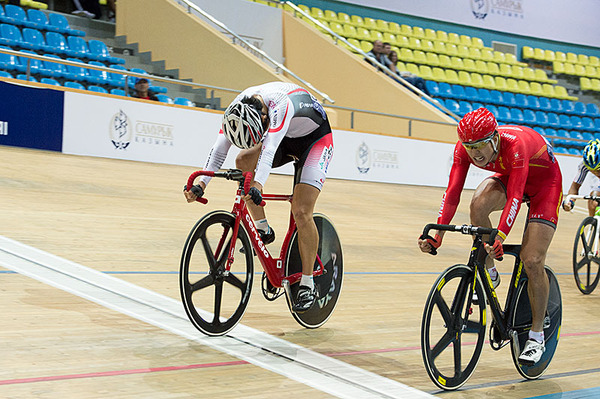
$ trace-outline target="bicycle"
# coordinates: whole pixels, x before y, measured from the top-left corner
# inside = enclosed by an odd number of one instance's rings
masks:
[[[510,342],[512,350],[512,359],[519,373],[526,379],[536,379],[545,372],[554,354],[559,339],[562,316],[562,304],[560,290],[555,274],[549,267],[544,266],[550,285],[549,297],[544,324],[546,350],[539,362],[533,365],[520,365],[518,358],[527,339],[532,322],[531,310],[527,290],[528,279],[520,257],[521,245],[503,244],[504,254],[514,256],[515,262],[504,309],[500,305],[497,295],[485,265],[485,259],[488,255],[484,247],[483,235],[490,235],[488,243],[492,245],[498,230],[484,227],[429,224],[425,227],[421,238],[427,238],[431,229],[459,232],[474,237],[468,263],[451,266],[437,278],[428,296],[424,310],[421,329],[421,343],[422,355],[428,375],[436,386],[444,390],[454,390],[460,388],[473,373],[480,357],[485,338],[487,317],[485,297],[489,303],[492,315],[489,338],[492,349],[499,350]],[[473,293],[477,293],[478,303],[473,302]],[[474,344],[464,338],[475,338]]]
[[[318,328],[329,319],[334,310],[341,291],[343,276],[343,262],[341,242],[333,224],[325,215],[317,213],[313,215],[319,234],[319,242],[313,275],[317,298],[314,305],[305,313],[294,313],[292,309],[301,277],[302,263],[299,255],[297,230],[293,216],[290,211],[289,226],[278,258],[273,257],[262,241],[250,215],[243,197],[250,187],[253,173],[234,169],[221,172],[197,171],[191,174],[187,182],[186,189],[192,187],[196,178],[202,175],[217,177],[239,182],[232,212],[219,210],[208,213],[197,222],[189,234],[183,249],[180,268],[180,292],[187,315],[195,327],[206,335],[213,336],[224,335],[236,326],[244,314],[250,298],[254,272],[254,256],[257,256],[264,270],[261,283],[263,295],[268,301],[273,301],[285,293],[288,306],[295,320],[305,328]],[[292,202],[292,195],[263,194],[263,207],[266,201],[283,201]],[[203,310],[204,305],[211,303],[212,313]],[[201,202],[206,203],[206,198],[197,198]],[[201,274],[199,280],[195,274]]]
[[[587,295],[593,292],[597,285],[600,279],[600,249],[599,228],[600,216],[597,211],[595,216],[589,216],[584,219],[578,228],[575,238],[573,252],[573,271],[575,280],[577,287],[582,293]],[[580,195],[567,195],[566,200],[579,199],[593,200],[600,203],[600,197],[591,195],[584,196]]]

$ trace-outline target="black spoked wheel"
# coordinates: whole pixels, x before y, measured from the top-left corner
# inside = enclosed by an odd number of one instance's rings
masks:
[[[600,261],[598,244],[596,242],[596,236],[598,227],[597,220],[593,217],[586,217],[579,227],[575,239],[573,253],[573,268],[574,276],[578,289],[585,294],[590,294],[597,287],[600,277]]]
[[[427,299],[424,310],[421,329],[421,346],[424,363],[431,380],[439,387],[445,390],[455,390],[462,386],[473,373],[479,360],[485,339],[486,323],[486,300],[479,300],[477,304],[470,303],[474,284],[478,299],[485,297],[483,287],[479,279],[475,279],[474,272],[471,268],[465,265],[454,265],[446,270],[439,276],[431,290]]]
[[[249,301],[253,279],[253,261],[251,244],[245,230],[240,226],[237,237],[233,237],[234,215],[224,211],[215,211],[204,216],[194,227],[188,237],[183,250],[180,272],[180,287],[181,295],[186,312],[193,325],[203,333],[213,336],[223,335],[235,327],[244,314]],[[229,271],[226,270],[227,259],[231,245],[235,246],[235,258]],[[244,255],[238,251],[244,247]]]
[[[317,300],[314,306],[303,314],[297,314],[291,310],[292,304],[288,301],[288,306],[293,316],[298,323],[307,328],[317,328],[324,324],[330,317],[334,310],[341,291],[343,278],[343,260],[341,243],[338,234],[330,220],[323,214],[313,214],[314,219],[319,235],[319,241],[317,253],[324,266],[324,273],[314,279],[315,286],[317,293]],[[298,248],[297,230],[292,237],[286,260],[286,275],[288,276],[302,271],[302,265]],[[290,286],[292,297],[296,299],[299,283]],[[319,266],[315,260],[315,268]]]
[[[562,303],[560,289],[554,272],[547,266],[544,267],[549,280],[549,296],[546,315],[544,323],[545,351],[539,362],[531,366],[527,366],[519,364],[518,357],[528,338],[529,331],[531,328],[531,310],[530,303],[527,291],[528,279],[522,276],[515,296],[516,304],[513,308],[513,313],[510,317],[510,321],[514,330],[517,334],[518,348],[515,342],[511,340],[512,355],[513,361],[517,369],[522,376],[528,379],[537,379],[546,371],[554,354],[559,340],[562,317]]]

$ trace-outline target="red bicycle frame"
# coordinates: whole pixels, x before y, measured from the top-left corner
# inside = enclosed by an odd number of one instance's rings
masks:
[[[247,207],[246,202],[242,200],[244,193],[249,191],[251,181],[253,176],[252,172],[243,172],[243,183],[238,186],[232,212],[235,218],[232,237],[237,237],[241,221],[249,236],[251,244],[269,280],[273,286],[278,288],[284,286],[284,280],[291,285],[300,281],[302,273],[298,272],[285,277],[285,265],[286,257],[296,225],[293,215],[291,211],[288,229],[280,251],[279,257],[274,259],[262,241]],[[234,180],[227,172],[196,171],[191,174],[188,180],[187,187],[192,187],[196,177],[203,175],[214,177],[222,177]],[[263,200],[271,201],[286,201],[291,204],[293,195],[263,194]],[[229,250],[226,270],[229,271],[234,260],[235,246],[231,246]],[[218,255],[225,244],[228,231],[226,228],[214,253]],[[319,276],[323,274],[324,267],[320,258],[317,253],[316,258],[319,267],[313,271],[313,276]],[[196,199],[203,203],[207,202],[205,198]],[[265,205],[264,201],[261,206]]]

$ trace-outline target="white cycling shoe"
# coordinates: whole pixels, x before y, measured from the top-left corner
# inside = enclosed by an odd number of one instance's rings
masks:
[[[520,364],[527,366],[532,366],[538,362],[541,358],[545,351],[545,347],[544,343],[540,343],[532,339],[527,339],[525,346],[518,359]]]

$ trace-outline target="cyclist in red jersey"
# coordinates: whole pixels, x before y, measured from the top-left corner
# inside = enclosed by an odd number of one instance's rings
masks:
[[[529,223],[523,237],[521,257],[529,279],[528,291],[533,318],[528,340],[519,358],[521,364],[532,365],[539,361],[544,351],[543,327],[549,290],[549,284],[544,270],[545,258],[556,228],[559,207],[562,199],[562,178],[560,168],[554,157],[550,144],[537,132],[527,127],[507,125],[499,127],[493,114],[485,108],[480,108],[465,115],[458,125],[459,142],[455,146],[453,163],[450,174],[448,187],[443,197],[437,224],[450,224],[457,208],[470,164],[496,173],[483,181],[473,195],[470,205],[470,218],[473,225],[491,227],[490,212],[502,210],[498,227],[499,232],[493,246],[485,245],[489,255],[485,263],[491,276],[497,273],[492,261],[503,256],[502,244],[512,228],[524,197],[530,200]],[[433,238],[419,239],[418,244],[422,252],[430,252],[441,245],[444,232],[438,231]]]

